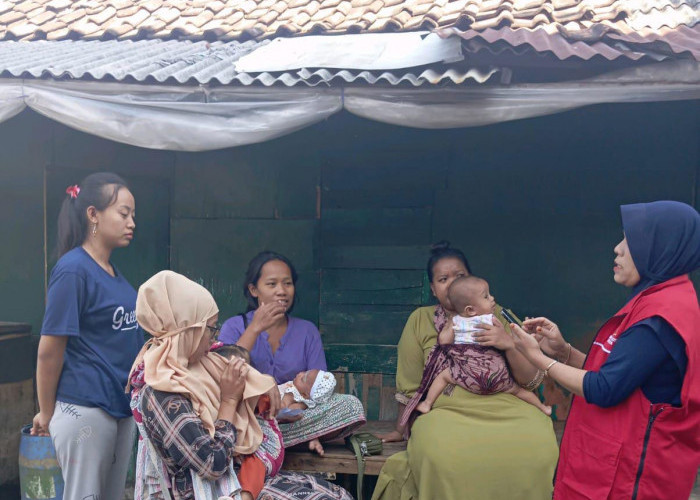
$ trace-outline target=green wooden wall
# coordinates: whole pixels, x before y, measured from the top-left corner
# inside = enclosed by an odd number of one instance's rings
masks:
[[[170,266],[211,288],[225,318],[244,309],[241,287],[247,261],[260,250],[273,249],[286,254],[296,263],[300,276],[296,314],[319,324],[326,344],[370,367],[384,360],[390,351],[345,347],[396,344],[409,311],[431,300],[424,272],[430,242],[447,238],[467,253],[475,273],[487,277],[498,300],[521,315],[545,314],[556,320],[578,347],[585,347],[598,324],[624,302],[626,292],[612,282],[612,249],[621,237],[618,204],[668,198],[697,204],[700,143],[699,101],[692,102],[597,106],[551,116],[479,128],[436,131],[394,127],[343,114],[289,136],[261,144],[206,153],[173,153],[125,146],[77,132],[27,111],[0,125],[0,228],[5,236],[0,248],[0,321],[29,321],[37,332],[42,318],[45,274],[44,247],[52,244],[57,206],[67,184],[77,181],[86,170],[109,169],[123,173],[133,184],[137,200],[137,236],[132,246],[115,254],[115,259],[135,286],[158,269]]]
[[[56,222],[59,208],[65,196],[65,187],[78,182],[91,172],[108,170],[119,173],[131,184],[137,200],[137,229],[139,237],[127,250],[114,252],[113,261],[131,282],[137,285],[159,270],[169,266],[170,187],[175,157],[174,153],[134,148],[72,130],[26,110],[13,119],[0,123],[0,210],[3,214],[0,223],[3,238],[0,249],[0,321],[25,322],[31,324],[35,336],[40,329],[44,309],[45,281],[55,261]]]

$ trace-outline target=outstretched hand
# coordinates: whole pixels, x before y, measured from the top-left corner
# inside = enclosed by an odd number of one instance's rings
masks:
[[[523,323],[523,328],[528,332],[532,334],[539,344],[542,351],[547,355],[561,357],[567,350],[568,344],[564,339],[557,325],[546,317],[538,317],[536,318],[528,318]]]
[[[541,354],[540,346],[536,338],[522,329],[518,324],[511,323],[511,330],[513,334],[513,339],[514,347],[526,358],[532,363],[539,353]]]

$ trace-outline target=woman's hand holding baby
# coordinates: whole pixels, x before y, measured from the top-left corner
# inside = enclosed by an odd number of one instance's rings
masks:
[[[473,333],[473,337],[480,345],[485,346],[494,347],[501,350],[506,351],[514,348],[513,338],[505,329],[501,321],[495,320],[493,325],[483,323],[476,326],[481,330]]]
[[[222,402],[229,401],[238,403],[242,398],[246,382],[246,377],[249,371],[250,367],[242,358],[232,358],[229,362],[224,371],[220,381],[221,398]]]
[[[221,402],[219,406],[218,419],[225,420],[232,423],[239,403],[242,399],[246,381],[246,377],[250,368],[241,358],[233,358],[228,363],[219,382]]]
[[[282,407],[280,394],[278,389],[276,385],[267,392],[267,394],[270,400],[270,405],[269,410],[262,416],[265,418],[274,418]]]
[[[445,325],[438,335],[438,342],[440,345],[453,344],[455,339],[453,324],[451,318]]]

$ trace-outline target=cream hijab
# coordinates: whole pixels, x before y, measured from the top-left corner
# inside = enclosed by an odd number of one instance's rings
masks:
[[[203,336],[209,334],[206,327],[208,321],[218,313],[218,308],[211,294],[202,286],[177,273],[170,271],[161,271],[149,279],[139,288],[136,304],[137,322],[154,337],[147,342],[134,363],[132,371],[144,360],[144,382],[154,389],[165,392],[183,394],[190,400],[196,413],[209,433],[213,438],[220,401],[220,380],[228,361],[218,354],[209,352],[196,363],[190,364],[188,360],[198,347]],[[251,367],[247,377],[242,402],[238,407],[233,423],[237,430],[237,442],[235,450],[237,454],[252,454],[262,442],[262,431],[253,412],[260,396],[276,386],[273,377],[261,374]]]

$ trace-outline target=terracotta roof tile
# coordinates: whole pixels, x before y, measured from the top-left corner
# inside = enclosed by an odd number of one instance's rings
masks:
[[[139,9],[137,12],[128,18],[129,23],[136,28],[150,17],[150,12],[145,9]]]
[[[273,22],[278,18],[280,14],[277,11],[273,10],[267,10],[267,12],[261,16],[259,18],[259,22],[264,24],[265,25],[272,25]]]
[[[22,13],[26,14],[32,11],[38,7],[41,7],[41,5],[33,1],[28,1],[26,2],[19,2],[14,8],[14,10]]]
[[[297,15],[297,10],[295,9],[288,8],[280,14],[277,20],[278,21],[287,21],[291,19]]]
[[[310,1],[305,7],[302,8],[302,11],[305,12],[313,19],[313,17],[320,9],[320,2],[319,2],[315,0]]]
[[[363,16],[365,12],[365,8],[352,8],[346,15],[347,19],[352,22],[353,21],[359,19]]]
[[[107,23],[111,19],[117,14],[117,10],[112,6],[108,6],[108,7],[104,9],[98,14],[94,16],[90,16],[92,22],[93,22],[100,26]]]
[[[415,30],[419,28],[419,27],[422,23],[422,18],[418,17],[414,17],[409,15],[410,17],[408,21],[403,22],[404,29],[409,30]]]
[[[130,17],[137,13],[140,9],[138,5],[134,5],[132,4],[131,6],[126,8],[118,9],[118,12],[117,17],[123,18],[126,17]]]
[[[90,6],[86,5],[85,8],[86,13],[88,16],[92,16],[97,14],[103,11],[106,7],[105,5],[92,5]]]
[[[37,29],[37,26],[33,24],[20,21],[16,21],[16,22],[8,26],[7,32],[11,34],[16,38],[21,38],[34,31]]]
[[[253,0],[248,0],[246,1],[240,5],[240,8],[246,15],[251,13],[252,12],[257,9],[257,3]]]
[[[327,19],[329,17],[330,17],[335,10],[334,8],[330,8],[324,9],[322,8],[317,11],[315,15],[312,16],[312,21],[318,22],[321,23]]]
[[[82,22],[73,24],[71,27],[72,30],[76,32],[82,36],[87,36],[91,35],[100,30],[100,26],[90,21],[86,21],[84,17]]]
[[[685,26],[692,27],[700,23],[700,0],[11,0],[0,0],[0,38],[47,39],[81,36],[109,39],[130,36],[136,38],[168,38],[184,36],[195,39],[214,34],[217,39],[230,40],[252,36],[263,38],[292,34],[345,33],[399,31],[448,27],[456,24],[465,29],[484,30],[499,27],[542,29],[552,32],[570,23],[583,28],[602,23],[612,23],[629,33],[649,29],[656,32]],[[10,26],[19,21],[25,26]]]
[[[288,10],[289,6],[288,6],[287,2],[280,0],[270,7],[270,10],[273,10],[281,14]]]
[[[112,34],[118,36],[122,36],[131,31],[135,28],[133,26],[126,22],[119,24],[114,24],[110,29]]]
[[[141,3],[141,7],[147,10],[152,13],[162,7],[164,3],[163,0],[151,0]]]
[[[119,10],[128,8],[132,6],[133,2],[129,0],[109,0],[109,4]]]
[[[61,22],[54,20],[44,23],[40,25],[41,30],[44,30],[45,33],[52,33],[64,28],[65,28],[65,24]]]
[[[402,12],[404,6],[400,5],[388,6],[385,6],[377,12],[377,17],[381,19],[393,20],[398,14]]]
[[[237,23],[245,17],[244,13],[241,11],[237,11],[230,15],[230,17],[226,20],[228,21],[230,25],[235,25],[233,24]]]
[[[226,19],[237,10],[230,6],[224,6],[224,8],[215,13],[215,18]]]
[[[339,25],[344,21],[346,17],[345,16],[342,12],[336,11],[336,12],[329,16],[327,19],[328,24],[333,27],[337,27]]]
[[[371,12],[366,12],[361,18],[358,22],[363,21],[367,27],[371,26],[377,19],[377,15]]]
[[[148,30],[155,33],[160,31],[168,25],[164,21],[151,17],[139,25],[139,29]]]
[[[292,22],[296,25],[300,27],[305,25],[311,20],[311,16],[305,12],[301,12],[295,16],[292,20]]]
[[[333,8],[338,6],[341,2],[341,0],[322,0],[322,8]]]
[[[189,20],[191,23],[198,28],[202,28],[206,24],[214,18],[214,13],[210,11],[205,9],[196,16]]]
[[[179,18],[180,12],[176,9],[164,6],[159,9],[153,12],[152,15],[154,18],[159,19],[168,24]]]
[[[376,14],[383,8],[384,4],[383,0],[374,0],[367,8],[366,12],[370,12]]]
[[[434,6],[426,13],[426,17],[428,17],[436,21],[439,21],[443,15],[443,11],[442,7]]]
[[[8,26],[12,23],[19,21],[21,22],[26,17],[22,13],[14,11],[8,11],[0,16],[0,25]]]
[[[71,31],[67,28],[59,28],[59,29],[52,31],[48,32],[46,35],[47,40],[62,40],[67,38]]]
[[[406,9],[415,17],[422,17],[433,7],[433,3],[424,2],[426,3],[420,3],[410,6]]]
[[[348,0],[343,0],[337,5],[336,10],[341,13],[345,15],[348,15],[352,8],[352,3]]]

